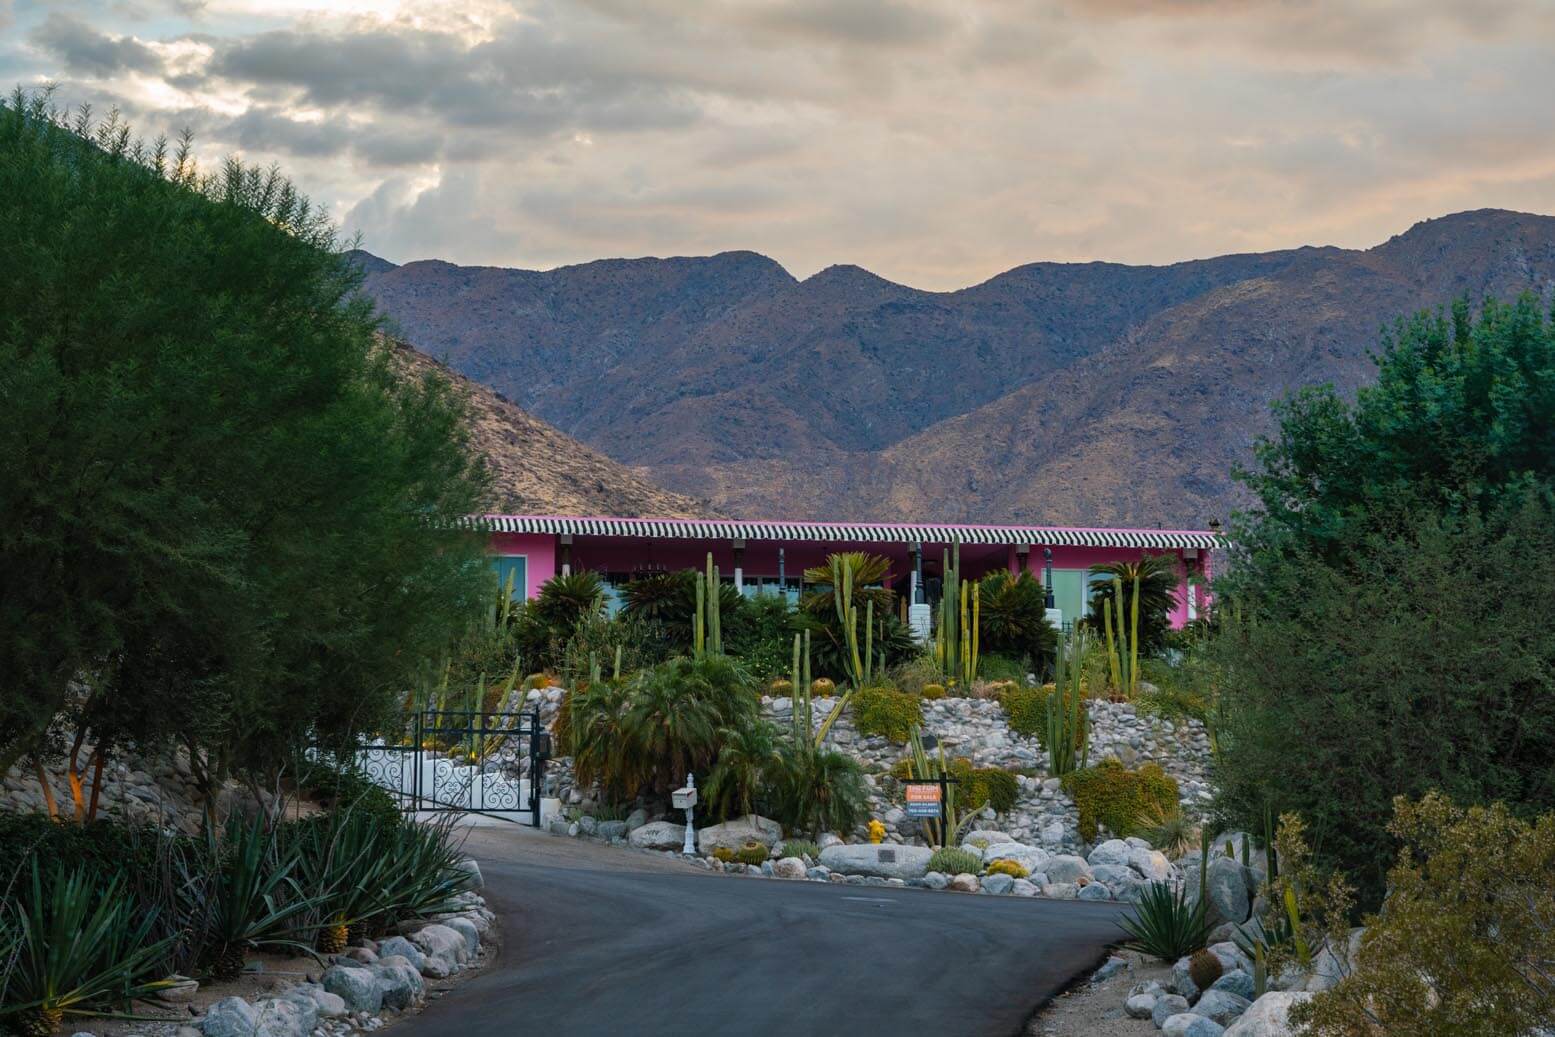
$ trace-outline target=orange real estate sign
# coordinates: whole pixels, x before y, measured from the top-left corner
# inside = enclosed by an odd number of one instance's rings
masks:
[[[940,818],[941,814],[942,788],[940,784],[920,783],[922,784],[907,784],[905,788],[907,816],[917,818]]]

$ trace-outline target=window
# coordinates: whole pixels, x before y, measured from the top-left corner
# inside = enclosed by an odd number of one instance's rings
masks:
[[[1052,571],[1053,594],[1055,607],[1061,610],[1063,623],[1067,626],[1083,618],[1087,605],[1087,571],[1083,569],[1056,569]]]
[[[511,576],[513,590],[512,599],[522,601],[527,597],[527,557],[522,555],[496,556],[491,560],[498,578],[499,586],[506,587]]]

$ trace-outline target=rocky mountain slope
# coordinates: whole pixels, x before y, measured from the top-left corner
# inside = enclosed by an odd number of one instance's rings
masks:
[[[1230,470],[1268,426],[1268,402],[1296,386],[1326,380],[1350,390],[1366,378],[1382,327],[1401,315],[1465,295],[1506,297],[1555,289],[1555,218],[1484,209],[1425,222],[1372,249],[1305,248],[1148,267],[1034,263],[957,292],[931,293],[893,284],[856,267],[833,267],[801,282],[753,252],[699,258],[611,260],[543,272],[461,267],[433,260],[397,266],[363,255],[365,288],[410,339],[567,432],[674,489],[708,499],[722,512],[748,516],[1189,525],[1224,516],[1237,503]]]
[[[493,496],[488,508],[501,513],[671,517],[719,517],[718,511],[707,503],[661,489],[636,472],[586,446],[523,411],[490,388],[456,374],[428,356],[403,343],[396,343],[396,359],[419,376],[434,373],[452,380],[467,397],[475,448],[483,455],[493,475]]]

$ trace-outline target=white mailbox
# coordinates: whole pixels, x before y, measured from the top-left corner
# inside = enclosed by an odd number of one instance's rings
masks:
[[[672,801],[674,809],[685,809],[693,807],[698,804],[698,790],[693,786],[687,786],[672,791]]]

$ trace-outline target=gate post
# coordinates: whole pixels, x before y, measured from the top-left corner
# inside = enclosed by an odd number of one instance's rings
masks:
[[[532,826],[539,830],[541,823],[541,789],[543,782],[545,762],[550,753],[542,751],[542,735],[548,741],[548,734],[542,731],[540,720],[540,711],[537,705],[529,714],[530,729],[528,741],[529,745],[529,775],[530,781],[529,806],[532,817]]]

